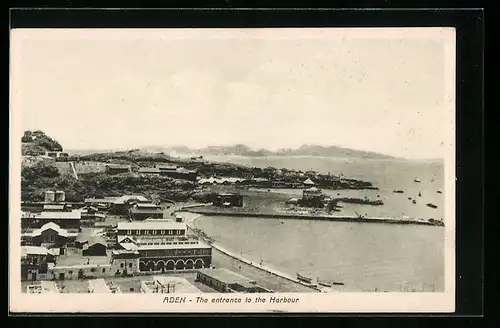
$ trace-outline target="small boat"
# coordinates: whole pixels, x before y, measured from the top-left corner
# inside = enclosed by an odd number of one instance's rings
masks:
[[[442,194],[442,191],[438,190],[437,193]]]
[[[327,287],[332,287],[332,284],[326,281],[323,281],[319,280],[319,279],[318,277],[317,282],[320,286]]]
[[[408,200],[412,200],[412,197],[408,197]]]
[[[418,195],[420,198],[422,196],[421,192],[419,192]]]
[[[404,193],[404,191],[399,189],[400,190],[395,190],[392,192],[397,193]]]
[[[414,201],[411,203],[416,204],[416,200],[412,200]]]
[[[425,204],[429,207],[434,208],[434,209],[438,207],[437,205],[431,203],[427,203],[429,204]]]
[[[300,281],[305,282],[310,284],[312,282],[312,278],[307,277],[303,276],[298,273],[297,274],[297,279]]]
[[[340,282],[333,282],[333,285],[342,285],[343,287],[344,283]]]
[[[414,182],[419,183],[421,182],[421,180],[417,178],[416,179],[415,177]]]

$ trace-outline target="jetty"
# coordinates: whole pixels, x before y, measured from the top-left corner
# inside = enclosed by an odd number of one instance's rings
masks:
[[[211,210],[206,208],[200,209],[193,207],[188,208],[183,208],[182,211],[210,216],[224,216],[247,217],[261,218],[280,219],[284,220],[286,219],[309,220],[327,221],[346,222],[386,223],[387,224],[409,224],[433,226],[444,226],[444,222],[439,220],[429,220],[410,218],[384,217],[378,217],[352,216],[323,214],[314,214],[282,213],[268,213],[246,212],[236,212]]]

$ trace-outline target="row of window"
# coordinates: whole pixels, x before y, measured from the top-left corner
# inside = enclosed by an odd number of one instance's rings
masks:
[[[185,244],[196,244],[199,242],[195,241],[190,241],[192,242],[138,242],[138,244],[139,246],[144,245],[175,245],[180,244],[178,245]]]
[[[127,235],[183,235],[185,234],[185,230],[165,230],[161,229],[163,230],[127,230]]]
[[[211,253],[211,249],[190,249],[186,250],[173,250],[151,251],[141,251],[141,257],[151,257],[172,256],[176,256],[197,255],[210,255]]]

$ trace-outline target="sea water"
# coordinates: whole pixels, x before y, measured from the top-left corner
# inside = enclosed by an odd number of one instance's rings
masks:
[[[343,282],[345,291],[442,291],[444,287],[444,228],[433,226],[340,222],[327,222],[304,220],[287,220],[222,216],[207,217],[195,221],[194,225],[228,249],[258,263],[262,261],[266,265],[292,275],[299,273],[317,279]],[[314,158],[245,158],[239,157],[218,159],[235,163],[264,167],[269,166],[302,170],[315,170],[322,173],[341,174],[347,178],[356,178],[372,182],[380,190],[359,190],[325,191],[329,195],[340,197],[365,197],[383,200],[384,206],[377,206],[345,204],[341,213],[348,215],[355,213],[372,216],[403,216],[442,219],[446,222],[443,209],[444,166],[441,162],[423,161]],[[298,190],[273,190],[279,192],[300,195]],[[437,204],[437,209],[428,208],[427,203]],[[395,188],[403,190],[404,194],[394,193]],[[414,182],[417,177],[421,183]]]

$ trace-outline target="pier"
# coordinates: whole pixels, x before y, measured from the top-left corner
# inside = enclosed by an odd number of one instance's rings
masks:
[[[410,224],[432,226],[444,226],[444,222],[436,220],[430,221],[419,219],[409,219],[385,217],[365,217],[351,216],[329,215],[308,215],[288,213],[266,213],[244,212],[216,211],[208,209],[197,209],[193,207],[188,208],[183,208],[182,210],[190,213],[201,214],[209,216],[226,216],[249,217],[261,218],[282,219],[313,220],[344,222],[358,222],[375,223],[398,224]]]

